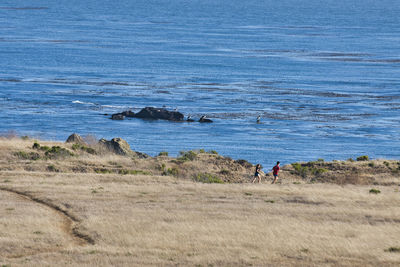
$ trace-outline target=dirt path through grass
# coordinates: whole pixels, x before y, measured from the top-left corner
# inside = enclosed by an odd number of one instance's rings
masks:
[[[47,200],[36,197],[31,193],[24,191],[20,191],[12,188],[0,187],[0,191],[10,194],[10,197],[2,198],[7,200],[7,204],[14,203],[15,208],[6,208],[9,212],[19,208],[17,207],[28,205],[28,210],[34,212],[35,212],[35,217],[39,216],[43,218],[50,219],[44,226],[41,221],[39,230],[29,233],[35,235],[34,242],[36,246],[32,246],[29,242],[28,239],[32,239],[28,236],[24,236],[27,240],[14,240],[25,244],[25,246],[14,246],[10,237],[4,238],[5,242],[10,242],[10,247],[9,251],[4,251],[0,256],[4,256],[8,258],[17,258],[35,255],[38,254],[56,252],[68,248],[72,248],[77,246],[92,245],[94,244],[94,240],[89,236],[80,232],[78,228],[80,220],[65,210]],[[18,220],[22,224],[26,224],[30,221],[27,214],[16,214],[16,217],[22,217],[22,221]],[[54,240],[50,240],[46,236],[46,231],[50,232],[52,237],[59,236],[58,240]],[[55,231],[57,235],[53,235]],[[54,241],[54,245],[50,243]],[[24,202],[31,202],[29,203],[22,203]]]

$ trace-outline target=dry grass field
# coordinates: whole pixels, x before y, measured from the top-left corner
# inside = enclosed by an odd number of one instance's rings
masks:
[[[253,169],[242,164],[205,152],[194,160],[178,160],[164,156],[144,159],[105,154],[92,155],[83,151],[73,151],[69,145],[40,141],[41,145],[64,147],[74,152],[74,156],[59,156],[32,149],[33,140],[0,139],[0,266],[289,266],[400,266],[400,182],[395,161],[373,161],[375,173],[368,169],[361,173],[362,166],[368,168],[365,162],[337,163],[353,169],[359,180],[350,179],[350,184],[343,182],[343,168],[331,163],[317,163],[330,171],[316,171],[300,169],[302,175],[296,176],[296,166],[285,166],[280,184],[249,184]],[[198,172],[212,174],[212,183],[195,182]],[[340,182],[334,183],[333,169],[338,169]],[[308,177],[304,171],[322,175]],[[230,175],[238,183],[228,183]],[[325,176],[330,183],[323,182]]]

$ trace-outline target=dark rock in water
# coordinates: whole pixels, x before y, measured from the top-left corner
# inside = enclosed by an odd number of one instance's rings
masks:
[[[129,145],[124,139],[120,138],[113,138],[113,139],[109,141],[103,138],[99,140],[99,144],[103,146],[112,152],[121,155],[126,155],[130,156],[134,155],[134,151],[132,151]]]
[[[129,110],[127,111],[125,111],[121,113],[120,114],[126,117],[135,117],[135,113]]]
[[[163,108],[144,107],[140,112],[136,113],[134,117],[138,118],[149,119],[157,119],[173,121],[182,121],[184,117],[185,116],[181,113],[176,111],[168,111],[167,109]]]
[[[206,116],[201,116],[201,119],[200,117],[199,122],[204,123],[209,123],[214,122],[212,120],[205,117]]]
[[[112,120],[124,120],[125,116],[119,113],[117,114],[113,114],[111,117]]]
[[[193,122],[196,121],[192,119],[190,114],[189,114],[186,120],[188,122]]]
[[[75,133],[74,133],[68,137],[66,141],[66,143],[73,143],[83,145],[87,145],[86,143],[81,136]]]

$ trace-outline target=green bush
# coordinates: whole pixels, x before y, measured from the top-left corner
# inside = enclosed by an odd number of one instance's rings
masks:
[[[75,151],[80,149],[81,147],[81,145],[80,144],[76,144],[76,143],[72,145],[72,149]]]
[[[47,168],[48,171],[53,172],[59,172],[59,169],[56,168],[55,165],[49,165]]]
[[[371,162],[367,165],[370,167],[375,167],[375,166],[374,162]]]
[[[175,167],[171,167],[173,168],[164,169],[162,173],[162,175],[167,176],[178,176],[179,174],[179,170]]]
[[[38,153],[32,152],[28,153],[23,151],[17,151],[19,152],[15,152],[14,155],[22,159],[32,160],[36,160],[40,159],[40,155]]]
[[[128,170],[122,169],[124,170],[119,170],[118,173],[124,175],[128,174],[133,175],[141,175],[139,174],[146,175],[151,175],[152,173],[148,171],[136,170]]]
[[[350,158],[348,159],[347,160],[347,161],[352,162],[353,162],[355,161],[351,158]]]
[[[158,156],[167,156],[170,154],[167,152],[164,151],[160,152]]]
[[[51,150],[51,148],[47,146],[41,146],[40,149],[41,150],[46,152],[47,151]]]
[[[61,158],[66,157],[73,156],[73,153],[72,153],[66,149],[59,146],[53,146],[45,152],[45,155],[50,158]]]
[[[108,169],[102,168],[98,169],[93,170],[97,173],[104,174],[113,173],[113,171]]]
[[[85,151],[87,153],[92,154],[96,154],[96,150],[92,148],[79,144],[74,144],[73,143],[72,148],[74,151],[79,150]]]
[[[330,170],[323,168],[319,168],[313,167],[314,163],[315,162],[311,162],[303,164],[297,163],[293,163],[291,164],[294,169],[294,174],[300,175],[301,177],[306,178],[308,175],[319,176],[324,173],[328,172]]]
[[[199,153],[205,153],[207,152],[203,149],[199,149]]]
[[[39,149],[40,148],[40,144],[36,142],[35,141],[32,147],[34,149]]]
[[[219,177],[212,174],[206,173],[200,173],[196,175],[195,174],[194,179],[195,181],[205,183],[218,183],[223,184],[224,182]]]
[[[303,166],[299,163],[293,163],[291,164],[294,169],[295,173],[296,174],[302,176],[304,178],[306,178],[307,177],[308,169],[307,167]]]
[[[207,153],[218,155],[218,152],[214,150],[211,150]]]
[[[375,188],[371,189],[370,188],[369,193],[375,194],[377,194],[381,193],[381,191],[377,189],[373,189]]]
[[[324,162],[324,159],[322,158],[318,158],[317,161],[320,162]]]
[[[219,173],[223,175],[231,175],[231,172],[230,171],[226,169],[222,169]]]
[[[365,155],[363,155],[358,157],[357,156],[357,161],[368,161],[369,160],[369,156]]]
[[[178,157],[178,160],[183,161],[192,161],[197,157],[197,153],[193,151],[180,151],[180,157]]]
[[[386,250],[384,251],[389,252],[400,253],[400,247],[391,247]]]
[[[390,163],[386,161],[384,161],[383,164],[387,167],[391,166],[390,165]]]

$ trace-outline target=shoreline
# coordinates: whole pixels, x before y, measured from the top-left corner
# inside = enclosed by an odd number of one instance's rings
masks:
[[[162,151],[156,156],[152,156],[136,151],[132,151],[128,143],[122,139],[116,138],[122,143],[118,144],[112,144],[113,139],[109,141],[101,139],[103,143],[93,139],[87,139],[88,143],[81,139],[69,143],[63,142],[32,139],[26,136],[20,137],[0,137],[0,142],[3,153],[2,158],[15,161],[14,166],[1,165],[0,170],[9,169],[22,169],[30,171],[63,172],[90,173],[113,173],[125,175],[132,175],[143,174],[152,176],[156,175],[171,176],[176,178],[208,183],[247,183],[253,179],[255,165],[244,159],[234,159],[220,155],[215,150],[205,151],[204,149],[183,151],[176,157],[171,157],[168,152]],[[394,185],[400,184],[400,161],[384,159],[371,160],[365,155],[356,159],[325,161],[321,159],[308,162],[295,162],[281,166],[278,183],[322,183],[345,184]],[[262,181],[272,180],[272,170],[267,166],[263,166],[262,173]],[[104,162],[108,159],[113,159],[114,163]]]

